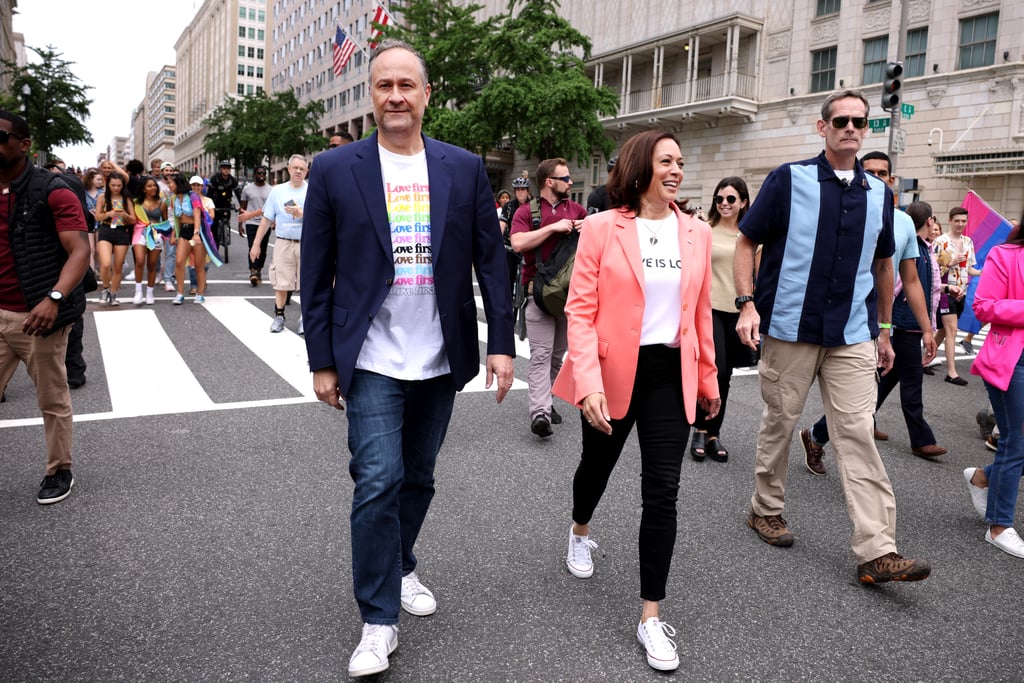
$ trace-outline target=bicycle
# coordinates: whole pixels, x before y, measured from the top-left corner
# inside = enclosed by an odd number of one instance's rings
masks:
[[[231,242],[231,208],[226,209],[216,209],[212,229],[213,234],[218,247],[223,249],[223,263],[229,263],[229,246]]]

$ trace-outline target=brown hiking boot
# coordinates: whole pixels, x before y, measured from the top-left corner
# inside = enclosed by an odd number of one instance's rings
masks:
[[[748,526],[754,530],[763,541],[771,545],[783,547],[790,547],[795,539],[781,515],[767,516],[760,516],[751,511],[747,520]]]
[[[894,551],[857,567],[858,577],[861,583],[880,583],[892,581],[916,581],[926,579],[930,574],[930,565],[928,561],[923,559],[906,559]]]
[[[822,447],[815,443],[809,428],[801,430],[799,434],[802,446],[805,453],[805,466],[811,473],[817,476],[826,476],[826,470],[822,462],[824,451]]]

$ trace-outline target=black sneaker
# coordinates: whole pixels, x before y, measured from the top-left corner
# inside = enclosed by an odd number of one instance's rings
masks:
[[[551,436],[553,432],[551,428],[551,424],[549,420],[545,415],[541,414],[533,418],[531,425],[531,432],[542,438],[545,438]]]
[[[557,412],[553,405],[551,411],[550,423],[553,425],[557,425],[562,424],[563,420],[562,416]]]
[[[62,470],[58,470],[55,474],[45,476],[41,484],[37,499],[37,503],[45,505],[59,502],[68,497],[74,484],[74,480],[72,472],[69,468]]]

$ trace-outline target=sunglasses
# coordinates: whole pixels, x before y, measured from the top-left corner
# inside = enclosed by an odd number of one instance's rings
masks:
[[[8,143],[10,138],[13,137],[20,140],[25,139],[9,131],[0,130],[0,144],[4,144]]]
[[[572,180],[571,175],[566,175],[564,176],[557,177],[553,177],[550,179],[559,180],[563,182],[568,183],[572,182]]]
[[[731,205],[736,203],[739,198],[735,195],[731,195],[723,196],[719,195],[714,197],[714,203],[717,205],[721,205],[724,201]]]
[[[837,116],[832,118],[830,122],[832,126],[837,129],[844,129],[852,121],[854,128],[859,129],[865,129],[868,125],[868,117],[863,117]]]

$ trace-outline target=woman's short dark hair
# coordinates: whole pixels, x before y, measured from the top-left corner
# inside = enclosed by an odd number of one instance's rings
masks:
[[[906,212],[914,222],[915,230],[920,230],[933,215],[933,210],[930,204],[922,201],[914,201],[907,207]]]
[[[739,210],[737,221],[743,218],[749,207],[750,202],[748,186],[743,179],[737,176],[730,176],[722,179],[716,186],[712,194],[712,199],[711,206],[708,212],[708,221],[711,226],[717,225],[721,218],[717,205],[713,199],[718,195],[719,191],[726,187],[733,187],[737,192],[740,200],[747,204]]]
[[[178,171],[171,178],[175,185],[175,194],[187,194],[192,190],[184,173]]]
[[[652,130],[639,133],[626,141],[618,155],[618,159],[610,174],[606,185],[610,202],[612,208],[625,207],[637,214],[640,209],[640,198],[645,193],[653,178],[653,154],[656,146],[662,139],[670,139],[678,145],[678,140],[671,132],[662,130]]]

